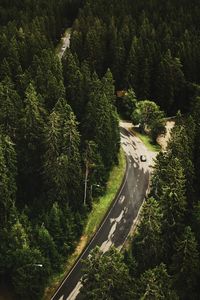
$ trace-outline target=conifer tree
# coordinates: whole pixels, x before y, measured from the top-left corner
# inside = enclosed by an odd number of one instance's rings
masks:
[[[141,276],[139,281],[136,286],[137,293],[135,297],[135,299],[147,300],[147,299],[156,300],[166,299],[167,300],[178,300],[178,298],[175,292],[172,287],[172,281],[169,276],[167,272],[166,267],[163,263],[153,269],[148,270]]]
[[[197,291],[197,287],[199,282],[200,271],[200,262],[198,249],[196,240],[194,234],[189,226],[185,228],[185,229],[182,235],[176,243],[174,255],[173,254],[171,269],[173,273],[174,283],[179,295],[181,299],[198,299]]]
[[[10,136],[13,140],[16,140],[16,134],[18,133],[19,127],[19,120],[21,116],[22,104],[21,100],[19,96],[14,87],[14,85],[11,81],[9,77],[6,77],[0,84],[0,125],[5,133]]]
[[[80,201],[82,190],[82,179],[79,148],[80,140],[79,134],[77,130],[77,122],[71,109],[64,99],[60,99],[57,103],[49,118],[48,124],[46,127],[46,149],[44,157],[45,162],[44,165],[44,170],[47,186],[49,196],[49,200],[51,203],[57,201],[61,204],[68,203],[72,207],[77,209],[81,207]]]
[[[42,165],[41,161],[41,157],[43,153],[43,140],[44,124],[45,112],[43,108],[39,102],[39,98],[32,83],[30,83],[26,91],[25,105],[21,122],[21,130],[19,138],[19,142],[20,146],[18,150],[20,156],[19,165],[19,195],[20,201],[27,201],[27,197],[31,203],[34,198],[40,195],[41,189],[41,169]]]
[[[133,240],[132,245],[132,249],[133,257],[135,258],[138,265],[138,269],[139,273],[141,273],[148,269],[152,268],[159,264],[162,260],[163,251],[162,228],[162,223],[163,221],[162,216],[162,212],[159,204],[154,198],[149,198],[144,204],[141,215],[141,220],[138,226],[137,232]]]
[[[95,248],[91,253],[87,260],[84,263],[84,274],[82,280],[83,288],[81,289],[81,293],[85,299],[91,299],[95,300],[100,299],[104,300],[119,299],[131,299],[131,280],[128,273],[128,267],[124,264],[122,255],[114,248],[112,248],[107,252],[104,255],[99,248]]]
[[[0,201],[1,210],[0,208],[0,219],[1,227],[4,228],[7,224],[9,217],[10,212],[14,207],[15,203],[16,191],[16,177],[17,173],[16,166],[16,154],[12,143],[9,137],[4,136],[0,134],[0,178],[1,176],[0,192],[1,196]]]
[[[84,79],[84,78],[80,69],[77,61],[69,49],[66,49],[66,50],[62,59],[64,76],[64,80],[66,89],[66,93],[68,100],[69,98],[69,103],[78,120],[81,120],[84,114],[85,107],[84,90],[85,90],[83,85]]]

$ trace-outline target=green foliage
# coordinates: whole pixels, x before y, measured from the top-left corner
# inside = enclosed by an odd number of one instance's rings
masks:
[[[113,247],[107,252],[103,254],[99,248],[95,248],[90,254],[87,260],[84,261],[84,274],[82,280],[83,286],[81,290],[81,295],[82,293],[84,299],[109,299],[131,299],[131,292],[130,288],[131,280],[128,273],[128,268],[123,262],[123,256]]]
[[[41,297],[43,292],[44,287],[47,282],[48,270],[43,258],[39,250],[27,248],[17,249],[15,255],[17,256],[15,268],[12,273],[12,280],[15,290],[16,294],[22,299],[33,299]]]
[[[174,99],[180,99],[179,97],[184,95],[180,95],[181,91],[183,94],[185,84],[185,80],[184,75],[182,71],[182,66],[179,58],[175,57],[175,58],[172,57],[171,52],[170,50],[167,50],[166,54],[163,56],[160,62],[159,69],[159,75],[157,79],[157,99],[159,99],[159,103],[166,112],[168,112],[172,111],[172,107],[174,106],[178,107],[179,105],[176,103],[174,103]]]
[[[192,117],[185,118],[184,122],[182,118],[182,117],[178,115],[177,122],[176,126],[174,127],[172,131],[171,140],[168,144],[168,148],[170,153],[175,157],[179,157],[182,167],[183,167],[186,180],[186,192],[189,200],[190,197],[194,198],[194,188],[195,170],[193,160],[194,162],[194,150],[195,136],[196,126]],[[192,202],[188,204],[191,206]]]
[[[62,97],[56,104],[56,105],[49,117],[49,121],[45,129],[46,149],[44,157],[44,169],[47,186],[49,193],[50,201],[57,201],[62,204],[68,203],[72,207],[80,208],[80,204],[78,200],[80,199],[81,185],[82,178],[80,162],[80,154],[79,150],[80,138],[77,129],[77,122],[71,108]]]
[[[200,264],[199,253],[197,247],[197,243],[194,234],[189,226],[185,228],[185,229],[179,240],[176,243],[175,251],[172,259],[172,263],[171,267],[173,274],[174,284],[176,288],[181,299],[198,299],[197,289],[198,285],[198,280],[200,273]]]
[[[153,125],[156,120],[163,118],[163,112],[160,111],[159,107],[155,102],[147,100],[143,100],[145,101],[141,101],[137,102],[136,107],[132,114],[132,120],[135,125],[140,124],[140,127],[142,131],[149,128]]]
[[[32,78],[34,78],[34,82],[36,86],[37,91],[42,97],[46,107],[50,111],[54,106],[59,98],[65,97],[65,90],[63,82],[62,67],[58,57],[54,54],[53,50],[45,50],[41,51],[40,56],[34,56],[33,60],[32,69]]]
[[[9,216],[10,211],[14,206],[16,194],[16,181],[15,183],[16,177],[16,154],[11,141],[8,136],[4,136],[0,134],[0,183],[1,181],[0,188],[0,192],[1,196],[0,201],[0,218],[1,228],[3,229],[7,224]]]
[[[164,121],[164,112],[159,110],[161,109],[159,107],[155,102],[147,100],[143,100],[145,101],[140,101],[135,103],[135,108],[132,113],[131,117],[133,124],[138,125],[139,123],[139,127],[142,133],[143,132],[149,132],[153,142],[156,143],[157,137],[161,134],[165,134],[166,131]]]
[[[14,87],[14,86],[9,77],[6,77],[0,84],[0,123],[3,130],[6,134],[7,134],[14,140],[16,139],[16,135],[19,129],[19,119],[21,115],[21,113],[22,105],[21,100],[17,92]]]
[[[26,96],[24,102],[23,116],[21,120],[20,131],[19,139],[17,148],[19,157],[19,187],[20,205],[23,205],[29,198],[30,204],[34,199],[39,196],[41,189],[41,159],[43,152],[43,140],[44,120],[45,112],[39,101],[39,97],[36,92],[34,87],[31,82],[26,90]]]
[[[52,270],[51,271],[52,273],[53,269],[59,270],[61,258],[61,256],[58,251],[54,240],[47,229],[46,229],[44,225],[42,224],[39,228],[38,226],[37,235],[37,244],[39,245],[39,249],[41,253],[45,259],[45,265],[47,265],[51,266]],[[58,228],[57,228],[58,230],[60,229]]]
[[[137,297],[175,299],[164,266],[148,271],[149,264],[146,257],[152,257],[153,267],[162,261],[162,251],[157,251],[161,233],[163,238],[164,261],[168,263],[173,255],[173,264],[176,268],[175,283],[181,297],[186,297],[180,291],[191,290],[190,295],[195,297],[195,289],[185,276],[185,289],[180,287],[177,273],[179,261],[175,240],[182,241],[180,235],[185,225],[192,223],[198,238],[198,207],[194,196],[199,187],[199,172],[200,168],[199,153],[199,90],[198,85],[200,80],[199,63],[199,8],[198,1],[148,1],[138,0],[84,1],[78,0],[44,1],[8,1],[2,0],[0,6],[0,180],[1,207],[0,214],[0,237],[1,241],[0,258],[0,272],[2,276],[13,283],[14,289],[22,299],[36,299],[41,297],[43,287],[53,270],[58,270],[60,262],[73,250],[75,241],[81,232],[86,210],[83,209],[84,189],[84,179],[88,163],[88,186],[86,191],[89,208],[92,204],[92,185],[99,184],[103,187],[111,166],[116,163],[119,146],[118,118],[115,107],[115,90],[128,90],[128,95],[121,100],[122,108],[127,118],[135,110],[134,119],[148,129],[154,141],[159,133],[164,132],[162,112],[153,104],[146,103],[151,109],[150,114],[143,110],[142,101],[135,103],[135,99],[152,99],[168,114],[174,114],[179,108],[183,112],[192,111],[192,117],[184,118],[179,117],[166,153],[159,155],[152,182],[152,195],[157,200],[149,199],[145,207],[145,215],[138,230],[138,243],[146,255],[132,259],[132,269],[137,265],[147,272],[144,278],[148,284],[142,285],[138,293],[133,295],[129,288],[122,295],[123,287],[121,281],[117,277],[115,291],[119,291],[120,299]],[[71,48],[67,50],[61,63],[55,54],[53,48],[65,26],[70,27],[81,5],[84,5],[72,27]],[[190,240],[193,248],[194,257],[197,261],[196,245],[191,232],[188,231],[184,240]],[[113,259],[126,282],[126,268],[120,260]],[[197,279],[196,268],[191,260],[194,272],[187,268],[194,283]],[[151,285],[149,277],[156,278],[150,296],[145,293]],[[145,219],[148,215],[153,226],[149,228]],[[107,261],[112,265],[107,255],[103,255]],[[43,268],[37,266],[38,262],[42,262]],[[164,278],[168,284],[159,283]]]
[[[141,215],[141,220],[138,226],[137,231],[133,239],[132,246],[132,253],[136,260],[138,265],[138,272],[141,273],[150,268],[155,267],[159,263],[162,258],[163,252],[162,227],[163,217],[161,209],[159,204],[154,198],[150,198],[144,203]]]
[[[118,110],[122,116],[126,119],[131,119],[131,116],[136,107],[136,97],[135,93],[133,89],[129,89],[125,94],[124,96],[117,99],[117,106]]]
[[[167,133],[166,132],[166,130],[165,125],[163,121],[164,120],[159,118],[152,122],[152,123],[150,127],[150,133],[153,143],[156,144],[157,139],[159,135]]]
[[[84,123],[84,135],[88,137],[96,143],[99,149],[100,154],[105,167],[109,170],[112,165],[117,159],[117,155],[119,148],[119,140],[118,117],[116,111],[112,103],[113,96],[111,92],[113,88],[111,84],[107,85],[105,90],[104,79],[102,83],[98,78],[96,74],[94,74],[92,80],[92,85],[91,90],[89,94],[89,100],[86,109],[86,113]],[[110,99],[107,95],[111,95]]]
[[[194,207],[192,213],[192,227],[199,245],[200,247],[200,201],[198,201],[196,205]]]
[[[136,288],[137,289],[137,293],[135,299],[146,300],[146,299],[157,300],[161,299],[172,300],[177,300],[178,298],[175,292],[172,288],[172,281],[169,276],[167,272],[166,267],[163,263],[153,269],[148,270],[141,276]]]

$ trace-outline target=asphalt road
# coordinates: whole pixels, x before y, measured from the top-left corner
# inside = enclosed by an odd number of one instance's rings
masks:
[[[127,157],[127,165],[125,179],[116,198],[112,207],[103,222],[101,226],[83,253],[78,261],[67,276],[51,300],[66,300],[81,299],[80,293],[81,284],[80,280],[82,276],[82,268],[83,266],[81,260],[86,258],[92,249],[97,245],[98,245],[104,253],[113,245],[116,247],[121,248],[127,237],[133,224],[136,219],[139,209],[143,201],[147,191],[149,182],[149,166],[151,163],[151,155],[140,140],[129,133],[125,128],[125,123],[121,123],[120,132],[121,130],[121,143]],[[147,162],[141,162],[139,156],[143,154],[147,155]]]
[[[63,37],[61,38],[61,42],[60,42],[62,46],[58,55],[60,59],[61,59],[67,47],[68,49],[70,45],[70,44],[71,28],[68,28],[65,32]]]

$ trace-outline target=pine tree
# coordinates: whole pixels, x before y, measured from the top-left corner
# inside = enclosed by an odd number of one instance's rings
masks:
[[[21,116],[22,105],[21,100],[19,96],[14,87],[14,86],[9,77],[6,77],[0,84],[0,123],[2,128],[4,132],[8,135],[14,140],[16,140],[16,135],[19,129],[19,120]]]
[[[199,253],[197,247],[197,243],[194,234],[189,226],[185,228],[185,229],[182,235],[176,243],[174,256],[173,254],[171,269],[173,273],[174,283],[179,295],[181,299],[198,299],[198,292],[197,287],[199,288],[198,284],[199,280],[200,271],[200,264]]]
[[[179,102],[180,104],[181,100],[180,97],[182,96],[180,93],[183,89],[185,85],[185,80],[184,75],[182,71],[182,66],[180,60],[177,58],[172,57],[171,52],[172,51],[168,50],[165,55],[162,59],[160,63],[159,76],[158,74],[157,83],[157,100],[161,107],[163,109],[168,113],[173,113],[175,107],[176,109],[177,105],[175,102]]]
[[[79,148],[80,140],[79,134],[77,130],[77,122],[71,109],[64,99],[60,99],[57,103],[49,118],[48,124],[46,127],[46,149],[44,157],[44,175],[46,180],[50,203],[57,201],[61,204],[68,203],[72,207],[77,209],[81,207],[80,198],[81,200],[82,186],[82,179]]]
[[[128,267],[124,264],[122,255],[114,248],[112,248],[104,254],[98,249],[100,248],[95,248],[91,253],[87,260],[84,263],[84,274],[82,280],[83,288],[81,289],[81,293],[85,299],[97,300],[98,299],[107,300],[116,299],[131,299],[131,280],[128,273]]]
[[[113,162],[117,160],[117,155],[119,147],[119,137],[118,120],[115,108],[110,102],[106,95],[106,91],[102,88],[102,84],[96,75],[94,75],[92,88],[89,96],[89,100],[86,111],[86,115],[84,125],[84,136],[94,141],[97,145],[104,164],[107,169],[109,169]]]
[[[1,197],[0,202],[1,209],[0,210],[0,219],[1,227],[4,228],[7,224],[9,217],[10,212],[14,207],[15,203],[16,191],[17,190],[16,185],[16,177],[17,173],[16,166],[16,154],[13,145],[11,141],[8,137],[1,135],[0,136],[0,178],[1,176],[0,183],[1,181],[0,188],[0,193]]]
[[[40,56],[34,56],[32,67],[31,69],[32,77],[34,80],[37,92],[41,95],[45,104],[45,108],[51,111],[60,97],[65,97],[65,90],[63,82],[63,78],[62,69],[61,63],[59,59],[52,50],[48,50],[44,49],[46,50],[41,51]]]
[[[45,263],[46,265],[48,264],[50,265],[52,270],[56,269],[59,270],[59,267],[61,259],[59,252],[57,250],[56,245],[52,237],[49,232],[45,227],[43,224],[39,227],[38,226],[37,235],[37,243],[41,252],[45,259]]]
[[[23,113],[23,117],[21,120],[21,131],[19,137],[18,145],[21,145],[18,149],[18,153],[20,157],[19,164],[19,195],[20,201],[26,202],[28,198],[30,203],[41,194],[41,169],[42,165],[41,161],[41,157],[43,153],[43,140],[44,124],[45,112],[43,108],[39,102],[39,98],[32,83],[30,83],[26,91],[25,105]]]
[[[194,145],[193,147],[194,141],[195,128],[196,126],[192,118],[187,118],[183,121],[181,116],[177,115],[177,117],[176,126],[172,129],[171,136],[171,141],[169,141],[168,146],[168,150],[174,157],[178,157],[184,170],[184,172],[186,180],[186,194],[188,199],[194,197],[194,176],[195,172],[193,163],[194,157]],[[193,205],[189,202],[189,206]]]
[[[78,65],[77,61],[69,49],[66,49],[66,50],[62,59],[63,68],[64,76],[64,80],[66,89],[66,93],[68,100],[69,98],[69,103],[78,120],[81,120],[84,114],[85,106],[85,102],[84,93],[85,89],[83,84],[84,82],[84,78],[80,69]]]
[[[160,300],[164,299],[169,300],[178,300],[178,298],[176,294],[172,288],[172,281],[169,276],[167,272],[166,267],[163,263],[153,269],[151,269],[147,271],[141,276],[139,281],[136,286],[137,293],[136,294],[135,299],[147,300],[151,299],[152,300]]]
[[[144,204],[141,215],[141,220],[138,226],[137,233],[133,239],[132,246],[132,253],[135,258],[138,265],[138,269],[139,273],[141,273],[148,269],[152,268],[159,264],[162,260],[163,251],[162,228],[162,224],[163,220],[162,213],[159,203],[153,198],[149,198]]]
[[[133,88],[136,93],[137,96],[138,92],[138,81],[139,65],[137,53],[138,44],[138,40],[135,36],[134,38],[131,45],[131,46],[127,60],[125,75],[125,79],[126,85],[128,88]]]

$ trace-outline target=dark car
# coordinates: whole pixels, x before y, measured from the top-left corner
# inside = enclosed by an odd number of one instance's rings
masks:
[[[146,155],[141,155],[140,158],[141,163],[142,162],[146,162],[147,160]]]

